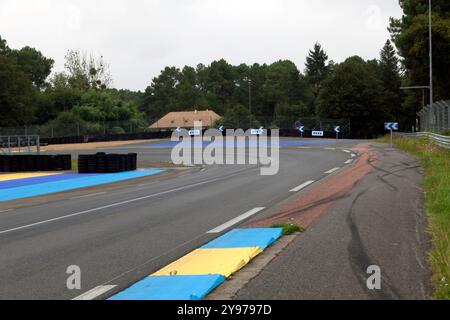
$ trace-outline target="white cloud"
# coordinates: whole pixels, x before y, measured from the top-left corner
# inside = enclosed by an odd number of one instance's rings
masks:
[[[270,63],[279,59],[292,59],[302,70],[306,54],[316,41],[322,43],[331,58],[338,62],[351,55],[357,54],[367,59],[376,57],[389,35],[386,29],[389,17],[402,15],[396,0],[388,0],[173,0],[0,0],[0,35],[7,40],[11,47],[34,46],[57,61],[55,69],[62,70],[65,51],[74,48],[103,55],[111,65],[115,86],[121,88],[144,89],[150,82],[167,65],[195,65],[201,62],[206,64],[215,59],[224,58],[231,63]]]

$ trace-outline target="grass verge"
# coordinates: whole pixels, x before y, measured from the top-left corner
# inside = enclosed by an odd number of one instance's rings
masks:
[[[425,170],[424,186],[425,194],[425,205],[429,222],[429,228],[432,238],[432,249],[428,256],[434,276],[433,277],[436,291],[435,298],[440,299],[450,300],[450,150],[438,147],[425,138],[419,139],[396,137],[394,141],[395,146],[419,158]]]
[[[304,228],[294,224],[290,224],[286,223],[287,224],[281,224],[273,225],[272,228],[282,228],[282,233],[284,236],[289,235],[300,232],[304,232],[305,230]]]
[[[73,170],[77,171],[78,169],[78,161],[77,159],[73,159],[71,160],[72,164],[72,170]]]

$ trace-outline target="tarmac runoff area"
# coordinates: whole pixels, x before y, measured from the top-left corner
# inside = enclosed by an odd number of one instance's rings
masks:
[[[4,281],[0,293],[0,297],[84,299],[102,299],[119,294],[144,278],[180,276],[187,280],[191,277],[204,278],[210,275],[216,275],[215,281],[238,275],[237,271],[253,259],[262,257],[261,252],[277,246],[264,248],[262,244],[250,244],[236,248],[236,242],[223,248],[205,248],[204,244],[232,228],[241,228],[252,217],[265,217],[281,203],[306,192],[327,177],[332,177],[351,165],[350,160],[358,158],[352,151],[356,142],[326,142],[329,146],[321,144],[298,145],[294,143],[280,150],[280,173],[272,177],[262,177],[257,166],[211,166],[186,170],[187,174],[168,179],[163,178],[174,169],[145,180],[133,179],[127,187],[114,189],[110,186],[89,190],[90,194],[86,197],[68,198],[17,207],[11,207],[15,202],[5,203],[6,212],[0,216],[0,222],[4,227],[0,234],[5,245],[0,248],[0,257],[8,257],[0,260],[0,275]],[[170,147],[164,148],[160,147],[150,148],[145,145],[130,145],[104,150],[117,153],[135,151],[147,163],[154,161],[163,162],[170,158]],[[183,266],[195,258],[204,257],[209,261],[212,255],[227,257],[226,252],[239,252],[238,259],[231,269],[207,265],[199,270]],[[65,288],[66,274],[58,272],[76,261],[86,275],[81,292],[69,291]],[[201,298],[215,286],[206,285],[207,290],[191,294],[193,298]],[[27,183],[15,181],[17,188],[29,187]],[[41,249],[38,256],[32,253],[37,244]],[[251,229],[270,229],[268,225]],[[32,293],[28,289],[30,284],[35,284]],[[34,178],[44,180],[48,178],[43,176]],[[35,201],[36,197],[22,202]],[[57,279],[48,281],[56,275]]]

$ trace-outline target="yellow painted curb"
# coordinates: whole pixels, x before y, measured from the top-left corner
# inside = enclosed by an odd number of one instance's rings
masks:
[[[6,181],[20,179],[30,178],[47,176],[59,174],[61,173],[12,173],[10,174],[0,174],[0,181]]]
[[[251,260],[263,251],[257,247],[249,247],[247,248],[206,249],[198,249],[190,253],[178,260],[172,263],[153,274],[150,276],[188,275],[200,275],[219,274],[228,277],[242,268]]]

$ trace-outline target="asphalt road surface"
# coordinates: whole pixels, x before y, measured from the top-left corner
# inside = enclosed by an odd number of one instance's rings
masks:
[[[150,177],[147,183],[129,183],[123,188],[89,191],[83,196],[74,198],[72,192],[64,193],[59,199],[39,204],[28,204],[9,210],[8,202],[0,203],[0,299],[72,299],[100,285],[115,285],[113,289],[98,298],[105,298],[126,287],[220,234],[212,234],[208,232],[257,207],[270,208],[292,195],[290,190],[310,180],[321,180],[330,169],[344,166],[350,155],[342,150],[358,143],[349,141],[330,146],[335,151],[319,145],[305,150],[297,147],[282,148],[280,152],[280,172],[275,176],[261,176],[259,167],[251,165],[215,166],[193,169],[191,173],[158,181]],[[143,145],[132,145],[126,147],[100,151],[115,152],[138,152],[141,163],[163,162],[170,160],[170,148],[153,149]],[[68,276],[66,269],[73,264],[81,268],[81,290],[68,290],[66,284]]]
[[[263,271],[240,290],[235,299],[255,299],[308,300],[312,299],[415,300],[430,299],[433,293],[431,279],[432,275],[427,262],[427,253],[430,248],[430,239],[426,232],[427,224],[423,204],[424,197],[422,188],[423,170],[417,160],[403,152],[384,146],[375,146],[371,148],[378,153],[379,162],[374,165],[374,170],[344,198],[304,233],[297,237],[290,246],[269,264]],[[368,273],[367,268],[374,265],[380,267],[381,277],[380,288],[371,291],[367,286]]]

